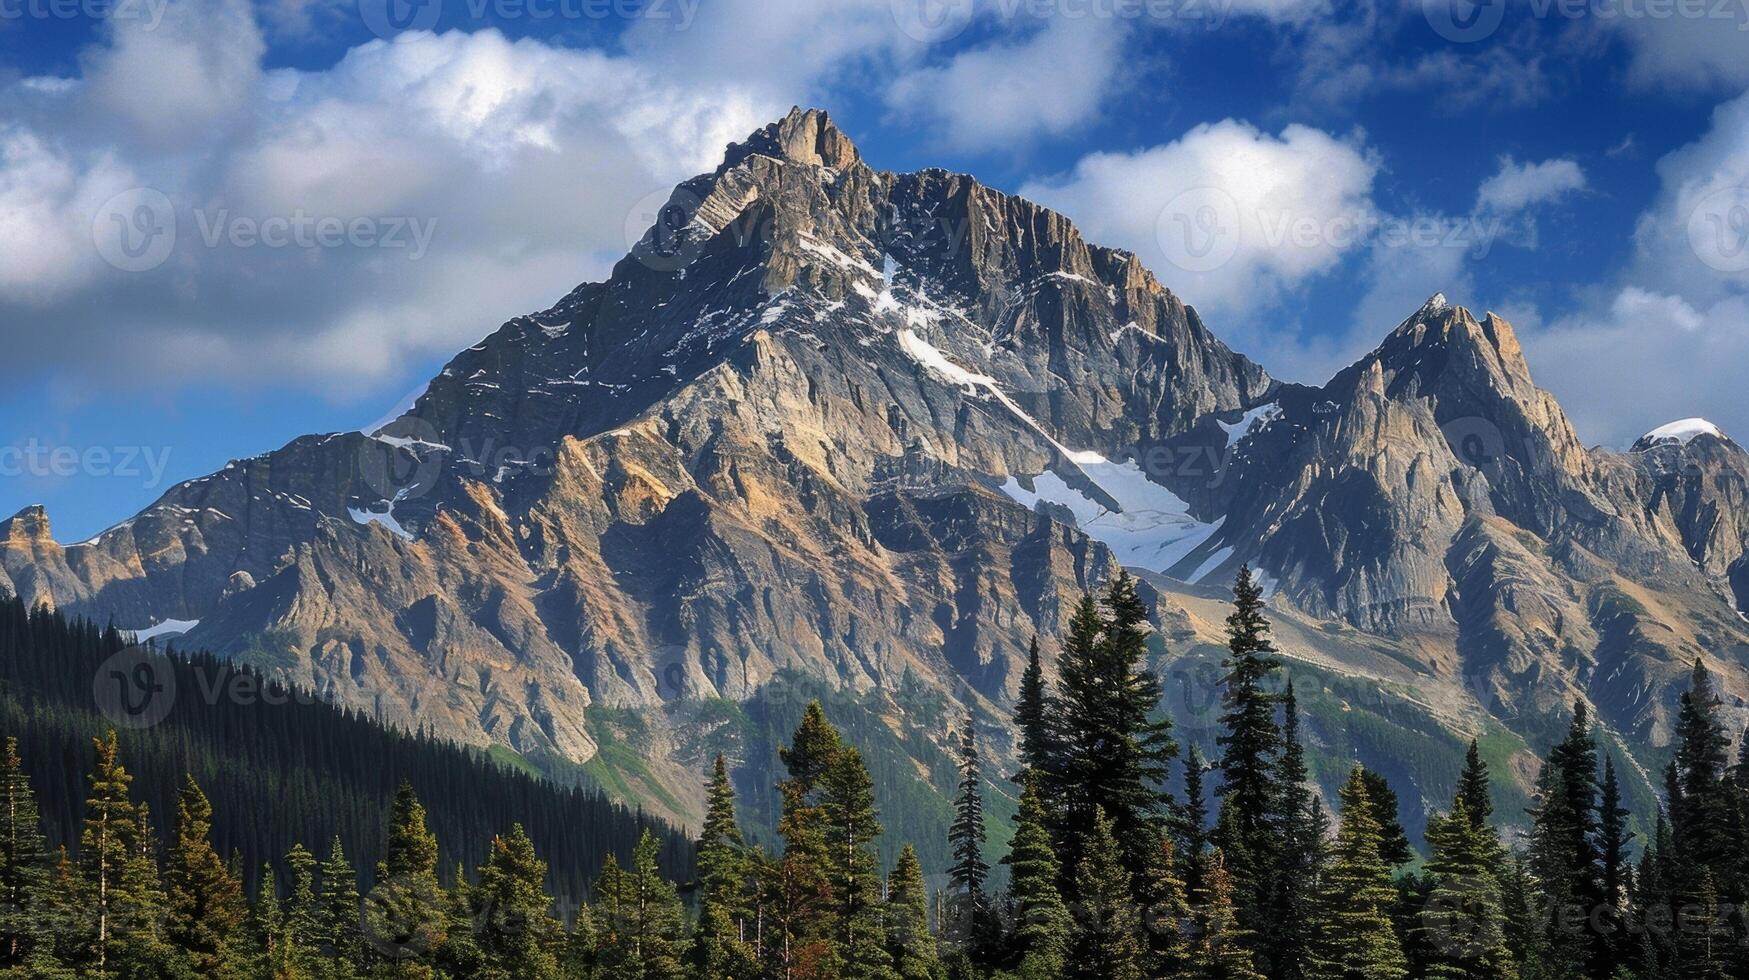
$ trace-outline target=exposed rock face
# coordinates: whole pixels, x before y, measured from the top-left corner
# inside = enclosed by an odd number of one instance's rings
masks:
[[[134,627],[168,618],[200,621],[185,642],[250,660],[386,720],[577,762],[597,752],[596,708],[657,712],[688,704],[756,699],[785,670],[854,692],[923,688],[949,700],[1000,708],[1012,693],[1027,640],[1057,636],[1075,597],[1125,563],[1150,570],[1168,651],[1210,650],[1220,632],[1217,586],[1248,560],[1275,582],[1286,651],[1330,677],[1360,679],[1385,716],[1434,721],[1449,740],[1502,724],[1529,739],[1564,700],[1588,696],[1618,732],[1661,739],[1685,665],[1702,654],[1722,666],[1727,690],[1741,695],[1747,627],[1730,606],[1749,592],[1747,456],[1726,438],[1706,436],[1621,456],[1583,448],[1554,399],[1536,388],[1509,325],[1434,300],[1322,389],[1282,385],[1223,344],[1131,255],[1087,243],[1066,217],[946,171],[876,172],[823,113],[797,111],[729,149],[721,168],[680,185],[654,226],[605,282],[582,284],[550,309],[511,320],[445,366],[409,412],[377,432],[311,436],[175,488],[138,516],[83,545],[56,545],[39,510],[0,524],[0,589]],[[704,750],[678,733],[645,746],[660,807],[695,818],[692,772]]]

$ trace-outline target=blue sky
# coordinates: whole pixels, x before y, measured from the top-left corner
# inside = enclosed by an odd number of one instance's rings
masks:
[[[1453,0],[1329,4],[1312,0],[405,0],[0,0],[0,321],[10,365],[0,397],[0,515],[42,501],[62,541],[81,540],[147,504],[169,485],[309,433],[372,422],[448,358],[514,314],[540,308],[609,266],[664,188],[713,164],[723,145],[797,104],[825,106],[878,168],[952,167],[1066,210],[1094,240],[1134,249],[1226,339],[1287,379],[1316,382],[1365,351],[1433,291],[1516,324],[1539,382],[1562,399],[1585,441],[1620,446],[1662,421],[1698,414],[1749,433],[1742,387],[1749,351],[1749,0]],[[1228,234],[1211,258],[1182,235],[1211,214]]]

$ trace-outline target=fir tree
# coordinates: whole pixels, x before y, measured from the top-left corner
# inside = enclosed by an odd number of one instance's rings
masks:
[[[1191,969],[1191,950],[1186,937],[1195,923],[1190,902],[1191,895],[1183,879],[1173,837],[1162,833],[1155,849],[1156,858],[1139,886],[1139,897],[1143,903],[1143,923],[1149,944],[1149,976],[1174,977],[1185,975]]]
[[[1312,940],[1306,975],[1320,980],[1403,980],[1407,973],[1405,957],[1388,912],[1395,897],[1389,866],[1380,854],[1381,832],[1362,769],[1356,766],[1341,793],[1342,806],[1341,823],[1313,912]]]
[[[611,858],[593,888],[597,913],[597,964],[604,977],[614,980],[678,980],[686,974],[681,960],[683,911],[673,886],[662,879],[657,865],[658,841],[647,830],[635,848],[631,868],[623,870]]]
[[[982,855],[987,838],[983,815],[982,782],[974,720],[969,710],[961,734],[959,753],[960,783],[955,802],[955,818],[950,827],[949,838],[953,861],[949,869],[949,900],[950,928],[944,930],[955,945],[967,952],[974,961],[981,961],[991,938],[992,922],[991,909],[984,887],[989,867]]]
[[[1065,973],[1076,980],[1141,980],[1145,976],[1142,924],[1132,897],[1131,876],[1123,864],[1119,844],[1114,835],[1114,824],[1101,809],[1096,809],[1081,852],[1083,856],[1075,874],[1077,900],[1076,913],[1080,933]]]
[[[352,976],[362,963],[363,952],[359,928],[360,900],[356,873],[346,856],[341,840],[337,835],[330,844],[329,858],[321,866],[320,903],[321,928],[319,944],[332,963],[332,971],[339,980]]]
[[[823,779],[825,823],[824,839],[830,856],[829,878],[836,914],[832,951],[838,977],[844,980],[890,980],[892,965],[886,949],[885,912],[882,901],[878,854],[874,844],[882,832],[874,802],[872,781],[857,749],[847,747],[840,752]]]
[[[543,980],[557,976],[558,966],[556,951],[561,934],[560,923],[550,915],[551,900],[544,891],[548,865],[537,857],[534,846],[520,824],[515,824],[507,835],[493,838],[489,859],[481,870],[473,898],[474,918],[485,963],[493,975],[522,980]]]
[[[1720,701],[1709,671],[1698,659],[1693,668],[1690,690],[1682,696],[1675,731],[1674,785],[1669,804],[1673,847],[1669,869],[1674,901],[1678,909],[1690,910],[1689,920],[1697,918],[1692,911],[1709,905],[1739,907],[1744,899],[1744,858],[1733,845],[1741,836],[1736,828],[1742,816],[1728,783],[1729,742],[1718,716]],[[1709,921],[1709,925],[1675,930],[1675,956],[1684,971],[1698,978],[1723,965],[1725,955]]]
[[[751,874],[745,842],[736,820],[734,791],[728,775],[726,759],[720,754],[715,757],[712,776],[708,785],[706,816],[697,846],[698,874],[698,922],[695,930],[692,963],[705,980],[738,980],[752,976],[755,969],[753,949],[744,939],[748,917],[748,887]]]
[[[285,867],[291,882],[291,891],[284,908],[283,940],[285,944],[285,960],[294,975],[300,977],[316,977],[320,968],[322,920],[316,877],[317,860],[302,844],[294,844],[285,858]],[[235,956],[228,951],[232,944],[227,942],[227,954]]]
[[[112,935],[112,969],[123,977],[160,976],[186,969],[186,961],[168,941],[166,902],[157,850],[158,837],[152,825],[149,805],[141,803],[134,808],[134,825],[127,841],[127,850],[116,887],[112,893],[112,908],[117,926]]]
[[[1222,848],[1241,907],[1258,913],[1266,907],[1269,888],[1279,862],[1280,842],[1272,816],[1276,811],[1275,764],[1282,747],[1282,733],[1276,718],[1277,696],[1266,689],[1268,681],[1280,667],[1263,609],[1262,593],[1248,566],[1241,567],[1233,587],[1233,610],[1227,619],[1228,653],[1222,665],[1228,670],[1222,681],[1223,733],[1216,740],[1223,750],[1219,765],[1224,779],[1218,791],[1223,801],[1216,843]],[[1254,918],[1252,925],[1265,924]]]
[[[1458,792],[1463,798],[1466,812],[1474,826],[1478,828],[1489,826],[1494,810],[1492,799],[1489,768],[1486,762],[1482,759],[1478,741],[1472,738],[1467,750],[1464,767],[1460,775]]]
[[[902,849],[896,865],[888,877],[886,908],[886,939],[888,951],[898,980],[942,980],[942,967],[929,926],[928,895],[921,864],[913,847],[907,843]]]
[[[1295,687],[1290,680],[1282,696],[1282,751],[1276,767],[1277,801],[1274,817],[1276,838],[1281,842],[1278,865],[1270,892],[1270,905],[1262,938],[1263,957],[1277,980],[1297,980],[1304,976],[1309,940],[1306,930],[1315,885],[1320,873],[1324,842],[1321,829],[1314,824],[1314,805],[1317,799],[1309,783],[1310,776],[1300,735],[1300,724]]]
[[[402,969],[401,974],[416,975],[433,962],[447,936],[449,919],[446,897],[437,879],[438,843],[427,827],[425,810],[409,784],[402,783],[391,806],[386,856],[378,870],[378,879],[363,904],[362,935],[376,953]]]
[[[1400,820],[1400,802],[1397,794],[1383,775],[1374,770],[1363,768],[1363,777],[1367,784],[1368,795],[1373,805],[1374,817],[1380,827],[1380,855],[1390,867],[1397,868],[1414,860],[1414,852],[1406,831]]]
[[[17,738],[7,737],[0,767],[0,969],[41,961],[40,953],[46,948],[51,954],[55,935],[38,910],[47,903],[52,871],[49,852],[42,831],[39,807],[20,758]]]
[[[825,837],[826,812],[819,799],[820,786],[844,750],[841,738],[817,701],[809,704],[789,746],[778,751],[788,775],[778,786],[783,805],[777,829],[784,840],[783,855],[764,869],[766,900],[772,919],[770,934],[762,943],[770,974],[781,980],[790,980],[807,975],[829,960],[832,953],[834,914],[831,874],[832,854]]]
[[[87,957],[100,976],[116,966],[112,962],[116,929],[116,909],[123,895],[122,875],[136,837],[136,810],[128,794],[132,777],[120,762],[116,734],[112,728],[103,739],[93,739],[95,761],[88,780],[89,790],[80,845],[80,873],[90,920],[95,927]]]
[[[1211,856],[1203,888],[1195,904],[1196,937],[1191,947],[1192,975],[1202,980],[1263,980],[1263,975],[1256,970],[1248,938],[1238,920],[1233,902],[1233,882],[1225,866],[1224,855],[1217,849]]]
[[[1019,695],[1014,712],[1014,723],[1019,734],[1018,747],[1022,770],[1011,778],[1023,786],[1033,774],[1044,775],[1054,766],[1057,753],[1051,725],[1054,709],[1043,670],[1038,641],[1034,635],[1029,646],[1027,666],[1022,676]]]
[[[1187,754],[1184,776],[1185,792],[1176,827],[1187,893],[1193,893],[1201,887],[1200,874],[1209,839],[1208,805],[1203,776],[1210,770],[1197,746],[1192,743]]]
[[[1599,841],[1601,904],[1593,918],[1592,927],[1602,932],[1592,954],[1601,960],[1592,964],[1592,976],[1610,977],[1633,949],[1626,934],[1627,921],[1624,912],[1627,906],[1629,871],[1627,849],[1632,837],[1627,828],[1628,811],[1622,806],[1622,797],[1612,757],[1606,755],[1599,807]]]
[[[1600,935],[1585,924],[1603,902],[1598,835],[1597,793],[1598,789],[1596,745],[1585,704],[1578,702],[1566,737],[1552,749],[1538,781],[1538,805],[1534,808],[1529,867],[1538,882],[1549,911],[1544,917],[1546,936],[1541,962],[1555,980],[1586,975],[1587,966],[1602,960],[1596,949],[1601,943]]]
[[[186,776],[177,796],[176,836],[167,856],[165,871],[170,941],[188,954],[196,970],[210,975],[230,955],[249,914],[242,885],[231,873],[211,843],[212,805],[192,776]]]
[[[1009,867],[1014,925],[1012,943],[1020,959],[1020,975],[1031,978],[1057,977],[1069,953],[1073,921],[1057,887],[1061,870],[1049,829],[1049,819],[1035,778],[1027,783],[1022,795],[1009,854],[1003,861]]]
[[[1466,787],[1460,786],[1449,816],[1430,819],[1426,834],[1431,856],[1427,867],[1433,884],[1419,919],[1424,945],[1429,952],[1426,976],[1431,980],[1506,980],[1515,973],[1506,945],[1503,903],[1500,886],[1495,875],[1502,859],[1492,833],[1474,823],[1469,813]]]
[[[1146,668],[1146,609],[1128,572],[1121,572],[1107,585],[1102,598],[1109,617],[1101,617],[1097,601],[1085,594],[1071,621],[1060,664],[1058,770],[1046,788],[1047,797],[1063,801],[1062,823],[1058,829],[1059,846],[1072,865],[1094,809],[1103,810],[1114,825],[1126,868],[1134,878],[1143,874],[1152,857],[1150,850],[1172,802],[1164,789],[1170,761],[1177,753],[1168,722],[1154,719],[1162,693],[1158,678]]]

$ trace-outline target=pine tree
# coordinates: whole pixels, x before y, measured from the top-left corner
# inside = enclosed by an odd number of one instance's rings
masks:
[[[898,980],[941,980],[942,967],[929,926],[928,895],[921,864],[913,847],[907,843],[902,849],[896,865],[888,877],[886,908],[886,943]]]
[[[1549,951],[1547,942],[1546,917],[1541,909],[1539,891],[1530,871],[1529,864],[1523,855],[1515,854],[1505,864],[1500,877],[1503,941],[1511,961],[1509,976],[1516,976],[1529,980],[1540,980],[1553,974],[1548,968]]]
[[[744,939],[749,917],[748,889],[751,872],[745,841],[736,821],[734,789],[729,778],[725,756],[717,754],[707,792],[707,812],[697,847],[698,877],[698,921],[693,943],[692,964],[704,980],[740,980],[754,975],[754,950]]]
[[[54,937],[52,929],[42,920],[39,910],[48,900],[47,890],[52,884],[52,868],[48,848],[43,835],[39,807],[20,758],[17,738],[8,736],[0,766],[0,969],[41,961],[40,954],[46,949],[52,953]]]
[[[1407,974],[1405,957],[1388,912],[1396,896],[1388,865],[1380,854],[1381,832],[1361,767],[1356,766],[1341,793],[1342,806],[1341,823],[1313,912],[1311,953],[1307,963],[1307,975],[1318,980],[1403,980]]]
[[[342,980],[355,974],[362,963],[363,953],[360,931],[360,898],[356,873],[346,856],[341,840],[337,835],[331,842],[328,859],[321,865],[320,904],[321,926],[319,944],[332,963],[332,971],[337,980]]]
[[[809,704],[789,746],[778,751],[788,775],[778,786],[783,805],[777,829],[784,840],[783,855],[765,868],[764,903],[772,918],[770,931],[762,940],[768,972],[779,980],[795,980],[820,968],[832,956],[835,924],[831,874],[832,854],[825,837],[826,812],[819,798],[822,782],[845,750],[840,736],[817,701]]]
[[[1165,788],[1171,759],[1178,753],[1167,722],[1155,718],[1161,696],[1160,680],[1146,667],[1147,612],[1132,577],[1122,571],[1106,585],[1102,598],[1108,616],[1103,618],[1093,597],[1084,596],[1071,621],[1060,664],[1059,717],[1060,770],[1045,787],[1047,798],[1063,802],[1057,841],[1072,865],[1094,809],[1103,810],[1114,825],[1127,871],[1138,878],[1152,859],[1151,847],[1172,806]]]
[[[243,957],[246,975],[273,977],[285,977],[291,972],[285,954],[283,909],[279,900],[273,867],[269,864],[260,868],[256,895],[245,927],[250,939],[248,944],[249,954]]]
[[[561,935],[560,923],[549,914],[552,901],[543,889],[548,870],[521,825],[515,823],[507,835],[493,838],[489,858],[481,869],[473,901],[480,948],[488,969],[500,976],[522,980],[547,980],[558,975],[558,962],[556,952]]]
[[[1492,800],[1489,767],[1481,757],[1478,740],[1472,739],[1467,749],[1464,767],[1459,780],[1459,794],[1463,797],[1466,811],[1475,827],[1481,828],[1489,825],[1494,809]]]
[[[1077,900],[1076,913],[1080,933],[1065,973],[1075,980],[1142,980],[1144,973],[1144,943],[1141,935],[1142,924],[1132,897],[1131,876],[1122,862],[1121,849],[1114,833],[1114,824],[1101,809],[1096,809],[1081,850],[1083,856],[1075,874]]]
[[[1601,944],[1599,934],[1583,925],[1603,901],[1598,836],[1596,745],[1586,707],[1579,701],[1566,737],[1552,749],[1540,776],[1531,837],[1530,870],[1538,882],[1549,911],[1544,917],[1545,937],[1542,962],[1554,980],[1585,975],[1587,966],[1602,959],[1594,950]]]
[[[1010,852],[1003,862],[1009,867],[1014,926],[1012,944],[1021,961],[1020,975],[1030,978],[1057,977],[1068,956],[1074,922],[1058,888],[1061,869],[1049,830],[1049,819],[1036,778],[1027,782],[1020,801]]]
[[[1282,751],[1276,767],[1277,801],[1274,816],[1276,837],[1281,843],[1279,862],[1270,892],[1270,905],[1262,938],[1263,960],[1279,980],[1299,980],[1304,976],[1309,942],[1306,927],[1317,879],[1320,874],[1324,844],[1320,828],[1314,825],[1314,806],[1317,798],[1309,783],[1310,777],[1300,736],[1300,724],[1295,687],[1290,680],[1283,694]]]
[[[833,958],[838,977],[844,980],[891,980],[892,964],[886,948],[885,918],[876,841],[882,832],[874,802],[872,781],[858,751],[846,746],[823,778],[824,839],[830,856],[829,878],[836,916],[833,940]]]
[[[1225,866],[1224,854],[1217,849],[1211,856],[1203,890],[1197,897],[1195,908],[1196,935],[1191,952],[1193,975],[1201,980],[1263,980],[1263,974],[1256,970],[1248,937],[1239,923],[1233,903],[1233,882]]]
[[[1718,716],[1720,701],[1709,671],[1698,659],[1693,668],[1690,691],[1682,695],[1676,728],[1675,781],[1669,804],[1673,850],[1669,869],[1674,899],[1679,909],[1699,909],[1711,905],[1739,907],[1746,896],[1743,883],[1744,859],[1734,846],[1740,835],[1734,825],[1742,818],[1728,784],[1729,742]],[[1675,955],[1684,972],[1698,978],[1723,967],[1726,955],[1709,925],[1677,930]]]
[[[1029,648],[1027,666],[1022,676],[1019,695],[1014,712],[1014,723],[1019,734],[1018,747],[1022,770],[1011,778],[1023,786],[1033,773],[1044,775],[1056,764],[1057,750],[1051,727],[1051,720],[1055,710],[1044,675],[1037,636],[1033,636]]]
[[[1423,943],[1430,953],[1426,976],[1431,980],[1507,980],[1515,974],[1506,945],[1503,901],[1496,871],[1502,859],[1492,833],[1474,824],[1468,811],[1467,787],[1460,787],[1448,816],[1431,818],[1425,835],[1432,854],[1427,867],[1434,884],[1419,917]]]
[[[976,962],[982,961],[991,938],[992,912],[984,887],[989,868],[983,857],[983,849],[987,839],[983,814],[982,783],[974,720],[969,710],[961,734],[959,750],[960,783],[955,802],[955,818],[950,827],[949,838],[953,861],[949,869],[949,925],[944,930],[954,945],[963,950]]]
[[[296,977],[316,977],[321,967],[321,942],[322,918],[316,881],[317,860],[301,843],[294,845],[285,857],[285,867],[291,882],[291,892],[284,908],[283,941],[285,945],[284,959]]]
[[[678,980],[685,975],[682,959],[683,911],[673,886],[662,879],[657,864],[659,841],[646,830],[634,851],[631,868],[622,870],[611,857],[594,886],[597,914],[597,960],[603,976],[615,980]]]
[[[375,953],[401,969],[402,974],[417,975],[433,962],[448,933],[447,899],[437,877],[438,843],[427,827],[425,810],[409,784],[402,783],[391,805],[386,855],[378,870],[377,881],[364,902],[361,933]]]
[[[1414,852],[1400,818],[1400,802],[1397,794],[1382,774],[1370,769],[1363,768],[1363,777],[1366,781],[1369,798],[1372,802],[1375,819],[1380,827],[1380,855],[1390,867],[1397,868],[1414,860]]]
[[[1160,977],[1184,976],[1191,968],[1191,952],[1187,937],[1193,924],[1191,896],[1184,883],[1173,837],[1162,833],[1154,850],[1156,857],[1138,888],[1138,896],[1143,904],[1143,923],[1148,942],[1148,975]]]
[[[249,914],[241,882],[232,876],[210,841],[213,811],[210,802],[192,776],[186,776],[177,798],[176,838],[167,855],[165,871],[170,941],[188,954],[196,970],[210,975],[232,951]]]
[[[1184,777],[1185,794],[1176,823],[1181,860],[1187,893],[1195,893],[1201,886],[1200,873],[1210,836],[1208,804],[1203,777],[1210,769],[1196,745],[1192,744],[1187,754]]]
[[[89,778],[89,791],[80,843],[80,875],[89,916],[96,929],[86,956],[100,976],[112,969],[117,926],[116,910],[123,893],[122,873],[131,853],[137,828],[135,807],[128,794],[132,777],[121,764],[115,730],[110,730],[105,738],[93,740],[95,759]]]
[[[1277,697],[1265,685],[1280,667],[1263,609],[1262,593],[1247,565],[1241,568],[1235,581],[1233,610],[1227,619],[1228,655],[1224,661],[1222,733],[1216,740],[1224,751],[1220,760],[1222,811],[1216,843],[1222,848],[1240,907],[1258,913],[1266,907],[1271,880],[1278,866],[1281,845],[1271,815],[1276,812],[1274,768],[1282,747],[1282,732],[1276,720]],[[1255,917],[1249,925],[1267,925]]]
[[[1591,976],[1613,976],[1616,965],[1624,961],[1633,949],[1626,934],[1627,920],[1624,913],[1627,906],[1629,871],[1627,849],[1632,837],[1627,828],[1629,813],[1624,807],[1612,757],[1606,755],[1598,814],[1600,830],[1599,838],[1600,878],[1602,903],[1593,917],[1593,927],[1601,932],[1592,954],[1600,959],[1592,964]]]
[[[487,965],[486,955],[481,945],[478,927],[484,917],[490,914],[459,861],[451,872],[449,888],[443,893],[444,923],[444,937],[430,958],[430,968],[436,977],[472,977],[492,974]],[[403,964],[403,968],[412,971],[412,964]],[[416,969],[424,970],[425,966],[421,964]]]
[[[168,941],[166,900],[157,851],[158,836],[152,826],[149,805],[141,803],[134,808],[134,825],[127,841],[127,850],[116,887],[112,894],[112,908],[117,928],[113,931],[112,968],[121,976],[158,976],[186,969],[186,960]]]

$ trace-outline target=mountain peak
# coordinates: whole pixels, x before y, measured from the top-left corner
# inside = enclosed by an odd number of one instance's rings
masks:
[[[22,509],[10,518],[0,523],[0,539],[13,540],[48,541],[53,539],[46,510],[42,504],[31,504]]]
[[[727,170],[753,155],[762,155],[809,165],[839,168],[860,162],[860,153],[852,141],[833,123],[825,110],[795,106],[784,117],[757,130],[744,141],[729,147],[722,168]]]
[[[1721,440],[1729,440],[1724,432],[1715,424],[1704,418],[1691,417],[1670,422],[1648,432],[1635,442],[1632,451],[1641,452],[1657,446],[1669,445],[1686,446],[1695,439],[1704,435]]]

